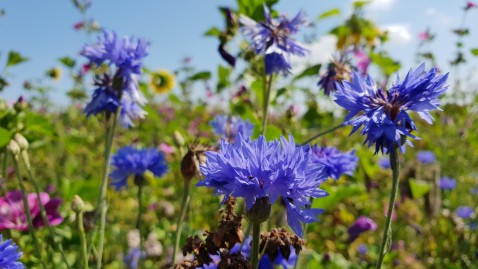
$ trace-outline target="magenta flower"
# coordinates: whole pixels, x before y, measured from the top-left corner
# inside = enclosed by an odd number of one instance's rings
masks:
[[[469,9],[477,7],[477,4],[471,1],[467,1],[466,5],[465,10],[469,10]]]
[[[359,235],[367,231],[372,231],[376,230],[377,226],[377,224],[371,219],[365,216],[360,216],[347,230],[349,237],[349,241],[350,243],[357,239]]]
[[[354,56],[357,60],[357,66],[356,66],[359,72],[363,75],[367,74],[367,70],[369,65],[371,61],[367,54],[362,50],[360,49],[356,49],[353,54]]]
[[[175,152],[175,148],[174,147],[169,145],[166,143],[163,143],[159,144],[159,150],[166,154],[171,154]]]
[[[22,231],[28,230],[28,225],[23,203],[21,191],[9,191],[4,197],[0,197],[0,230],[11,229]],[[58,208],[62,202],[62,200],[58,198],[50,198],[49,193],[42,192],[40,195],[41,201],[44,205],[49,222],[53,226],[59,225],[63,221],[63,217],[57,212]],[[28,193],[27,197],[29,208],[32,218],[33,225],[36,229],[45,225],[45,224],[41,216],[39,202],[35,193]]]

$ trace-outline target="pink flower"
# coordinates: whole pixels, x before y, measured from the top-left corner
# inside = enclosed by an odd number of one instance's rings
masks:
[[[354,51],[354,57],[358,60],[357,63],[357,67],[360,73],[365,75],[366,73],[367,75],[367,70],[370,63],[370,59],[366,53],[362,50],[360,49],[358,49]]]
[[[174,153],[175,150],[174,147],[171,146],[165,143],[161,143],[159,146],[160,151],[161,151],[166,154],[170,154]]]
[[[22,231],[28,230],[28,225],[22,198],[22,193],[19,191],[9,191],[4,197],[0,197],[0,230],[11,229]],[[50,199],[49,194],[42,192],[40,195],[41,201],[44,205],[49,222],[53,226],[59,225],[63,220],[63,219],[57,210],[63,200],[56,198]],[[44,226],[45,224],[41,216],[39,202],[35,193],[28,193],[27,197],[29,209],[32,217],[33,227],[38,228]]]
[[[467,1],[467,3],[465,9],[465,10],[469,10],[469,9],[477,7],[477,4],[473,3],[475,2]]]
[[[81,21],[76,23],[73,25],[73,27],[75,30],[79,30],[83,28],[85,24],[83,23],[85,22]]]

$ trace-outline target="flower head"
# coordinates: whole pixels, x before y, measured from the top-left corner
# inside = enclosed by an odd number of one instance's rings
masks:
[[[453,179],[448,177],[441,177],[439,183],[439,187],[443,190],[451,190],[455,188],[456,186],[456,180]]]
[[[471,1],[467,1],[466,6],[464,9],[467,10],[477,7],[477,4]]]
[[[377,224],[371,219],[367,217],[363,216],[361,216],[349,227],[347,231],[349,235],[349,242],[353,242],[358,236],[364,232],[372,230],[372,231],[376,229],[377,228]]]
[[[150,171],[157,177],[159,177],[166,173],[168,167],[165,161],[164,155],[155,148],[138,149],[130,146],[126,146],[118,150],[117,154],[113,156],[111,164],[116,169],[109,175],[112,179],[112,185],[118,190],[126,186],[128,177],[132,175],[138,178],[142,179],[146,171]]]
[[[141,248],[130,248],[128,251],[127,255],[124,258],[124,262],[128,269],[137,269],[139,264],[139,262],[140,260],[145,258],[145,253],[144,253],[139,249]]]
[[[383,157],[379,159],[378,163],[380,167],[380,168],[385,169],[390,169],[391,167],[390,159],[386,157]]]
[[[18,269],[27,268],[22,263],[18,261],[22,255],[22,254],[23,253],[18,251],[18,247],[16,244],[12,243],[11,239],[3,241],[2,235],[0,233],[0,268],[9,269]]]
[[[142,60],[147,54],[147,50],[149,43],[143,39],[134,40],[133,38],[118,38],[115,32],[105,32],[99,37],[97,45],[85,45],[80,53],[98,67],[104,64],[115,68],[114,75],[109,74],[105,74],[102,78],[98,78],[95,84],[97,88],[94,92],[93,97],[84,110],[87,116],[94,115],[104,112],[115,112],[120,104],[122,116],[128,114],[128,117],[120,117],[120,123],[125,127],[130,127],[134,126],[130,118],[144,117],[145,113],[140,107],[146,103],[146,100],[139,90],[138,81],[141,74]],[[135,108],[133,112],[131,110],[132,106]]]
[[[255,126],[249,120],[245,120],[245,121],[240,118],[236,116],[217,115],[210,123],[212,127],[215,134],[225,137],[229,139],[234,139],[239,132],[243,137],[248,138],[252,137],[253,131]]]
[[[7,229],[12,229],[22,231],[28,231],[28,224],[23,202],[21,191],[11,191],[6,193],[5,197],[0,197],[0,230]],[[51,226],[55,226],[62,223],[63,219],[57,210],[63,200],[56,198],[51,199],[48,193],[42,192],[40,196],[41,201],[45,208],[47,217]],[[33,226],[37,228],[44,226],[45,224],[41,215],[39,202],[36,193],[29,193],[27,196],[28,205],[32,218]]]
[[[337,149],[333,147],[322,147],[315,145],[311,147],[312,153],[312,160],[313,162],[321,164],[325,166],[325,171],[328,177],[338,180],[342,174],[352,175],[355,170],[357,166],[358,158],[354,151],[342,153]]]
[[[240,18],[240,23],[242,24],[241,31],[251,39],[251,46],[257,54],[265,54],[265,68],[266,74],[279,73],[287,74],[291,70],[290,55],[304,56],[309,51],[298,43],[290,38],[290,36],[297,33],[300,26],[307,24],[305,17],[305,13],[301,11],[291,20],[284,16],[281,16],[277,19],[272,18],[268,7],[264,4],[264,11],[265,21],[259,23],[243,15]]]
[[[326,73],[322,75],[317,85],[324,90],[325,95],[329,96],[332,93],[336,92],[337,88],[336,83],[340,83],[344,80],[350,80],[350,75],[352,71],[351,64],[350,66],[349,60],[346,56],[342,54],[337,58],[334,59],[328,64]]]
[[[417,153],[417,159],[423,164],[431,164],[435,163],[436,159],[436,157],[434,153],[430,151],[421,151]]]
[[[345,119],[345,124],[353,125],[352,133],[363,127],[360,133],[366,137],[364,144],[375,145],[375,153],[392,151],[396,145],[403,149],[403,141],[411,145],[406,137],[416,138],[411,132],[417,129],[414,123],[406,111],[415,111],[423,119],[431,124],[433,119],[429,112],[440,107],[439,98],[448,87],[444,85],[449,75],[437,75],[435,68],[426,73],[424,63],[415,70],[410,70],[402,82],[397,77],[397,81],[390,90],[386,91],[377,87],[374,81],[368,76],[364,78],[355,72],[351,83],[343,80],[342,84],[337,84],[338,89],[335,102],[349,111]]]
[[[151,73],[150,87],[152,88],[155,93],[161,94],[170,92],[173,89],[175,85],[175,76],[167,71],[168,70],[160,70],[157,72]]]
[[[265,197],[273,204],[280,196],[286,205],[288,223],[295,233],[302,237],[302,227],[301,222],[310,223],[318,220],[316,216],[323,210],[311,208],[310,197],[323,197],[328,194],[317,187],[328,178],[322,165],[312,162],[311,152],[308,146],[296,146],[293,137],[289,135],[289,141],[282,137],[280,141],[268,141],[261,135],[256,141],[243,138],[241,134],[237,135],[234,143],[229,143],[224,138],[221,142],[220,152],[206,152],[207,160],[206,164],[201,166],[201,171],[205,178],[196,185],[214,188],[217,195],[224,195],[225,199],[230,196],[241,197],[245,199],[247,209],[250,210],[257,201],[262,201]]]
[[[466,206],[461,206],[457,208],[455,212],[457,216],[458,216],[465,219],[470,218],[471,218],[474,212],[474,209],[472,207]]]

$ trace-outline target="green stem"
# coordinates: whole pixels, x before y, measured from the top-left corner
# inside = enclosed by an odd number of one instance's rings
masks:
[[[110,169],[111,157],[112,147],[113,149],[114,136],[120,112],[120,106],[117,110],[113,115],[113,121],[110,128],[107,129],[106,138],[105,150],[104,155],[104,164],[103,171],[104,171],[100,187],[100,191],[98,199],[98,207],[100,211],[100,220],[99,229],[100,235],[98,249],[97,265],[97,269],[102,269],[102,262],[104,245],[105,225],[106,221],[107,203],[106,199],[107,197],[107,192],[108,180]]]
[[[5,182],[8,174],[7,167],[8,155],[6,147],[5,148],[3,151],[2,171],[2,175],[0,175],[0,189],[2,197],[5,194],[6,190]]]
[[[181,206],[180,213],[177,220],[177,229],[175,239],[175,246],[173,252],[173,256],[172,263],[175,264],[177,256],[179,249],[181,236],[183,225],[184,217],[185,217],[190,200],[190,180],[185,179],[185,187]]]
[[[29,179],[30,181],[34,187],[36,193],[40,208],[41,215],[43,220],[45,223],[52,238],[61,254],[62,258],[63,261],[67,268],[69,269],[72,267],[70,267],[68,262],[64,251],[61,242],[58,242],[54,231],[51,225],[47,216],[45,208],[41,200],[40,189],[38,184],[33,175],[33,174],[29,160],[28,154],[26,150],[22,150],[21,155],[22,155],[22,159],[28,172]]]
[[[260,229],[260,223],[253,223],[252,246],[251,259],[252,269],[256,269],[258,268],[259,258],[258,260],[259,254],[259,249]]]
[[[138,202],[138,212],[136,224],[136,228],[139,232],[140,242],[140,249],[142,250],[143,248],[141,230],[141,220],[143,212],[142,211],[142,199],[143,187],[143,183],[139,183],[141,184],[138,184],[138,192],[137,196]]]
[[[383,236],[380,248],[379,257],[376,267],[378,269],[382,267],[384,257],[389,251],[391,246],[392,240],[392,226],[391,222],[395,204],[396,197],[398,193],[399,187],[399,162],[397,148],[394,148],[390,153],[390,160],[392,172],[392,190],[390,198]]]
[[[39,244],[34,232],[34,228],[33,226],[32,219],[28,202],[27,198],[27,194],[26,191],[20,171],[18,159],[18,155],[16,155],[12,154],[15,171],[15,172],[17,176],[22,194],[24,209],[27,219],[28,224],[29,232],[32,238],[33,244],[39,259],[41,262],[43,268],[45,269],[47,268],[42,258]]]
[[[266,130],[267,124],[267,118],[269,102],[271,91],[272,86],[273,74],[271,74],[268,78],[267,75],[264,75],[264,79],[263,84],[264,84],[263,97],[263,117],[262,121],[261,134],[264,135]]]
[[[86,239],[83,221],[83,212],[79,212],[78,214],[77,212],[77,228],[79,232],[81,247],[83,262],[83,267],[84,269],[88,269],[88,255]]]
[[[344,124],[340,124],[327,130],[317,134],[309,139],[302,143],[302,146],[307,144],[316,139],[318,139],[317,138],[334,131],[340,128],[345,126]]]

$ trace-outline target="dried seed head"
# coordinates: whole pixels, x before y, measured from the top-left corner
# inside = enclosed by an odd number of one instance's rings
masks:
[[[265,252],[269,256],[271,260],[275,260],[278,255],[279,251],[280,251],[283,257],[288,260],[291,253],[291,247],[295,249],[296,255],[300,252],[305,244],[305,241],[295,234],[290,232],[284,228],[275,228],[268,232],[261,234],[260,250],[259,251],[260,253]]]
[[[194,143],[188,146],[188,151],[183,158],[181,162],[181,172],[185,180],[190,180],[197,175],[202,176],[200,172],[200,165],[206,163],[206,157],[205,152],[209,150],[209,148],[207,145],[199,144],[199,141],[196,140]]]

